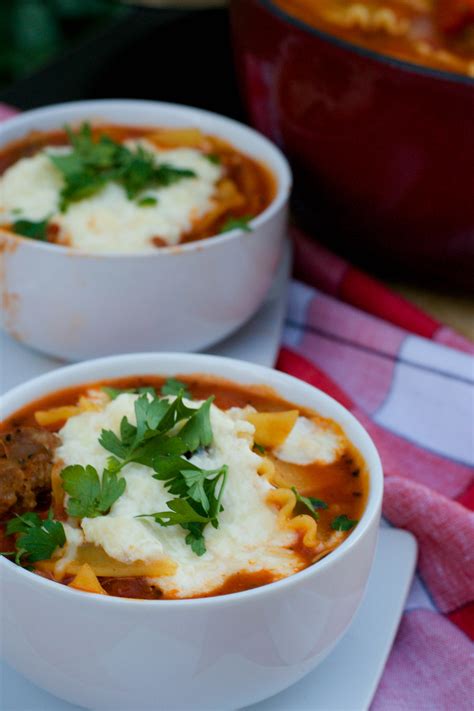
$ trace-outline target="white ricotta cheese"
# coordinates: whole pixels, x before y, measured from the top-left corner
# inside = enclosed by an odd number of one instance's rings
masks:
[[[88,198],[71,204],[64,214],[59,211],[59,197],[63,182],[62,176],[49,159],[46,152],[65,153],[71,150],[67,147],[56,148],[50,147],[32,157],[20,159],[0,176],[0,224],[9,224],[20,219],[37,221],[49,218],[51,222],[59,226],[58,241],[85,252],[103,253],[110,252],[150,252],[156,249],[151,239],[158,236],[169,245],[177,244],[183,234],[192,227],[193,221],[208,212],[213,206],[213,192],[222,172],[221,167],[209,161],[200,151],[190,148],[162,150],[145,141],[126,142],[131,147],[138,143],[156,156],[157,163],[167,163],[175,167],[192,169],[197,175],[193,178],[184,178],[169,186],[145,190],[142,196],[154,197],[158,204],[144,207],[138,204],[138,199],[129,200],[123,187],[115,183],[107,183],[102,190]]]
[[[66,538],[66,543],[63,555],[56,564],[55,571],[58,575],[65,571],[69,562],[74,560],[76,556],[78,547],[84,542],[84,536],[81,530],[73,527],[67,523],[64,523],[63,526]]]
[[[288,548],[296,541],[296,534],[278,526],[276,510],[268,505],[265,500],[270,484],[256,472],[262,458],[251,450],[253,427],[233,407],[232,416],[212,405],[211,421],[214,439],[211,447],[194,455],[190,461],[202,467],[212,469],[228,464],[228,478],[222,501],[225,510],[219,516],[219,528],[205,527],[206,553],[199,558],[185,542],[186,532],[178,526],[161,527],[151,519],[136,519],[137,515],[167,510],[166,503],[171,497],[161,482],[153,479],[150,467],[130,463],[121,471],[127,483],[125,493],[118,499],[107,516],[82,520],[82,527],[86,541],[101,545],[109,555],[124,562],[156,560],[163,556],[170,557],[179,565],[174,576],[161,577],[154,580],[164,592],[183,597],[206,593],[218,587],[229,576],[240,571],[270,570],[278,579],[305,567],[300,558]],[[62,442],[55,455],[66,464],[92,464],[101,473],[109,455],[97,441],[102,427],[117,432],[122,416],[127,416],[130,422],[135,423],[133,404],[136,396],[123,393],[100,412],[87,412],[69,419],[59,434]],[[197,406],[201,403],[188,401],[188,406]]]
[[[327,423],[321,424],[314,420],[299,416],[294,426],[286,439],[280,447],[274,450],[275,456],[281,460],[299,465],[306,465],[316,462],[323,464],[331,464],[339,458],[345,446],[345,439]]]
[[[58,212],[59,194],[63,184],[61,175],[52,164],[47,155],[41,152],[32,157],[21,159],[8,168],[0,178],[0,220],[2,224],[10,223],[20,219],[39,221]]]

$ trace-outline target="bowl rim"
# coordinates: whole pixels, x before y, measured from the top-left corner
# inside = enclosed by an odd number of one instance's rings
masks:
[[[280,8],[271,0],[258,0],[258,3],[265,7],[271,14],[302,30],[342,49],[351,51],[364,57],[396,69],[400,69],[408,73],[416,74],[450,82],[454,84],[474,85],[474,77],[446,70],[426,66],[387,55],[354,43],[312,26],[300,19],[289,14],[284,10]]]
[[[289,198],[293,181],[291,169],[285,156],[275,143],[252,127],[221,114],[189,105],[150,100],[112,98],[114,99],[83,100],[57,103],[29,110],[9,117],[0,123],[0,143],[5,130],[14,125],[27,130],[30,123],[36,119],[42,119],[66,110],[82,110],[92,112],[109,109],[118,111],[122,108],[144,110],[153,108],[185,114],[191,112],[209,120],[246,133],[261,144],[271,155],[276,167],[270,168],[276,182],[276,192],[268,207],[249,221],[252,229],[250,233],[237,229],[190,242],[161,247],[153,251],[118,252],[114,251],[100,253],[67,246],[43,242],[19,235],[4,229],[0,225],[0,236],[19,244],[30,245],[33,249],[85,258],[155,258],[165,255],[198,251],[211,248],[216,242],[220,244],[247,236],[255,232],[277,214],[285,205]],[[224,128],[214,133],[226,139],[226,133]]]
[[[107,606],[111,605],[137,609],[147,609],[151,606],[160,609],[181,608],[185,605],[199,608],[209,606],[223,607],[235,604],[244,604],[251,599],[278,594],[283,589],[297,585],[344,560],[377,522],[380,515],[383,492],[383,471],[380,457],[371,437],[366,430],[349,410],[321,390],[291,375],[263,366],[235,359],[205,354],[163,352],[157,353],[125,354],[94,359],[66,366],[29,380],[13,388],[0,397],[0,413],[9,410],[8,417],[23,405],[14,406],[15,401],[22,397],[30,390],[40,389],[44,395],[55,390],[93,381],[100,376],[93,374],[102,367],[118,366],[123,375],[141,374],[140,367],[156,367],[155,374],[160,372],[180,374],[180,368],[192,367],[186,374],[208,372],[200,369],[200,365],[208,364],[213,367],[212,374],[232,381],[233,376],[221,371],[234,369],[234,378],[249,376],[248,384],[263,383],[277,390],[279,384],[291,385],[302,393],[307,393],[317,401],[310,406],[316,410],[322,405],[327,405],[339,416],[353,427],[359,440],[357,447],[367,463],[370,458],[369,475],[369,496],[360,521],[349,537],[337,548],[323,559],[290,576],[259,587],[226,595],[170,600],[147,600],[109,596],[75,590],[56,582],[31,573],[0,555],[0,568],[7,565],[13,574],[17,574],[29,584],[42,586],[45,591],[50,590],[52,594],[74,596],[85,605],[97,603]],[[62,383],[71,374],[72,382]],[[30,401],[42,395],[32,395]],[[111,378],[122,376],[114,374]]]

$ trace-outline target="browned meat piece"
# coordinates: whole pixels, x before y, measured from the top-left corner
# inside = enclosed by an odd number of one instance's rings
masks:
[[[131,577],[115,578],[105,577],[99,579],[102,586],[109,595],[121,597],[148,599],[157,599],[161,597],[161,593],[159,589],[149,584],[145,578],[141,577]]]
[[[21,427],[12,432],[0,434],[0,518],[4,517],[6,513],[11,514],[34,510],[40,497],[48,494],[51,490],[51,472],[53,461],[53,454],[59,440],[56,435],[45,430],[32,427]]]

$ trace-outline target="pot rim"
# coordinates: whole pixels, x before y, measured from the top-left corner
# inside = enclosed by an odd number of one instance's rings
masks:
[[[395,69],[400,69],[404,72],[463,85],[474,86],[474,77],[453,72],[421,65],[384,54],[361,46],[310,25],[302,20],[291,15],[275,5],[272,0],[257,0],[263,6],[273,15],[307,33],[341,48]]]

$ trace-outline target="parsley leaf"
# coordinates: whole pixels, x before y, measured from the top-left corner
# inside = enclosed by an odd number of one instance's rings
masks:
[[[210,154],[205,154],[205,158],[211,163],[216,165],[220,165],[221,163],[220,155],[212,153]]]
[[[42,241],[47,241],[47,230],[49,219],[48,217],[44,220],[36,222],[23,219],[15,221],[12,225],[12,231],[19,235]]]
[[[10,520],[7,524],[6,531],[7,535],[19,533],[16,543],[16,551],[15,561],[18,565],[23,562],[23,557],[27,558],[28,564],[51,558],[56,548],[64,546],[66,542],[66,538],[63,525],[59,522],[52,519],[52,512],[50,511],[47,519],[43,520],[35,513],[29,512]]]
[[[154,181],[161,186],[168,186],[173,184],[184,178],[191,178],[196,177],[196,173],[193,170],[184,168],[178,168],[166,163],[162,163],[155,169],[154,176]]]
[[[157,523],[164,526],[179,525],[189,532],[185,540],[197,555],[203,555],[206,551],[204,533],[205,526],[210,523],[216,528],[218,527],[218,515],[223,510],[221,500],[227,477],[228,468],[226,464],[215,470],[203,470],[181,457],[164,457],[155,461],[155,471],[154,478],[165,481],[165,485],[170,492],[180,497],[166,502],[172,512],[159,512],[151,515]]]
[[[210,396],[199,409],[193,410],[193,413],[179,433],[180,438],[190,451],[194,451],[201,446],[204,447],[211,445],[213,436],[210,421],[210,408],[214,397]]]
[[[221,470],[211,470],[211,471],[200,469],[198,467],[191,469],[182,469],[180,472],[185,482],[189,498],[201,505],[205,512],[209,512],[210,505],[209,498],[206,492],[205,483],[209,476],[219,474]]]
[[[114,502],[124,493],[126,485],[125,479],[118,477],[117,467],[111,461],[112,467],[103,471],[102,481],[100,481],[96,469],[90,465],[84,467],[80,465],[69,466],[62,470],[60,475],[63,482],[63,487],[70,497],[67,506],[68,514],[75,517],[84,518],[92,518],[107,514]]]
[[[237,217],[231,217],[226,220],[219,231],[220,234],[233,230],[238,229],[249,232],[253,230],[248,223],[253,219],[254,216],[248,215],[247,216]]]
[[[189,498],[201,505],[204,513],[210,514],[213,519],[219,512],[216,504],[220,496],[216,497],[216,488],[221,477],[224,481],[228,473],[226,465],[214,470],[205,470],[198,467],[189,461],[179,456],[161,456],[154,459],[155,478],[165,482],[165,485],[171,493]]]
[[[105,135],[100,135],[97,140],[93,138],[90,125],[84,122],[76,133],[66,127],[72,150],[66,154],[47,153],[48,157],[62,175],[64,183],[60,196],[60,208],[64,213],[72,203],[79,201],[97,193],[109,182],[115,182],[122,185],[128,197],[131,201],[148,188],[171,185],[181,179],[195,177],[196,173],[191,169],[180,168],[164,163],[158,165],[155,155],[140,146],[133,150]],[[149,198],[144,197],[140,203],[150,205]]]
[[[345,514],[337,517],[333,520],[331,525],[334,530],[344,531],[348,531],[352,529],[358,522],[358,520],[351,520]]]
[[[187,399],[192,399],[191,395],[185,384],[178,380],[173,378],[168,378],[164,384],[161,388],[161,394],[165,396],[169,395],[176,396],[182,393],[182,396]]]
[[[316,509],[327,509],[328,505],[323,501],[319,499],[311,497],[307,497],[300,494],[295,487],[291,487],[291,489],[295,495],[297,502],[305,507],[313,517],[317,520],[319,519],[319,515]]]
[[[192,500],[201,505],[204,511],[211,517],[211,521],[216,518],[220,510],[220,500],[227,475],[228,467],[225,465],[215,470],[204,470],[197,467],[180,470],[187,487],[187,494]],[[222,480],[219,495],[216,495],[217,484]]]
[[[137,201],[137,205],[141,207],[146,207],[153,206],[157,205],[158,201],[156,197],[150,196],[144,196]]]
[[[9,535],[16,533],[25,533],[31,528],[37,527],[41,526],[42,521],[38,514],[32,512],[28,512],[22,515],[17,515],[7,523],[6,530],[6,534]]]
[[[174,498],[167,502],[168,511],[151,514],[155,521],[161,525],[166,527],[178,524],[201,523],[209,523],[209,517],[202,515],[196,511],[186,499]]]
[[[195,525],[197,524],[190,524],[182,526],[189,531],[185,539],[186,544],[190,546],[193,551],[196,555],[201,556],[206,552],[205,540],[203,530],[203,526]]]
[[[184,529],[189,531],[185,539],[186,544],[190,546],[194,553],[199,556],[203,555],[206,551],[204,535],[204,528],[209,522],[209,518],[202,515],[194,509],[188,501],[184,499],[175,498],[166,503],[170,510],[149,515],[154,518],[155,522],[165,527],[175,525],[179,525]]]
[[[260,454],[264,454],[266,450],[264,446],[257,443],[254,443],[253,448],[255,450]]]

